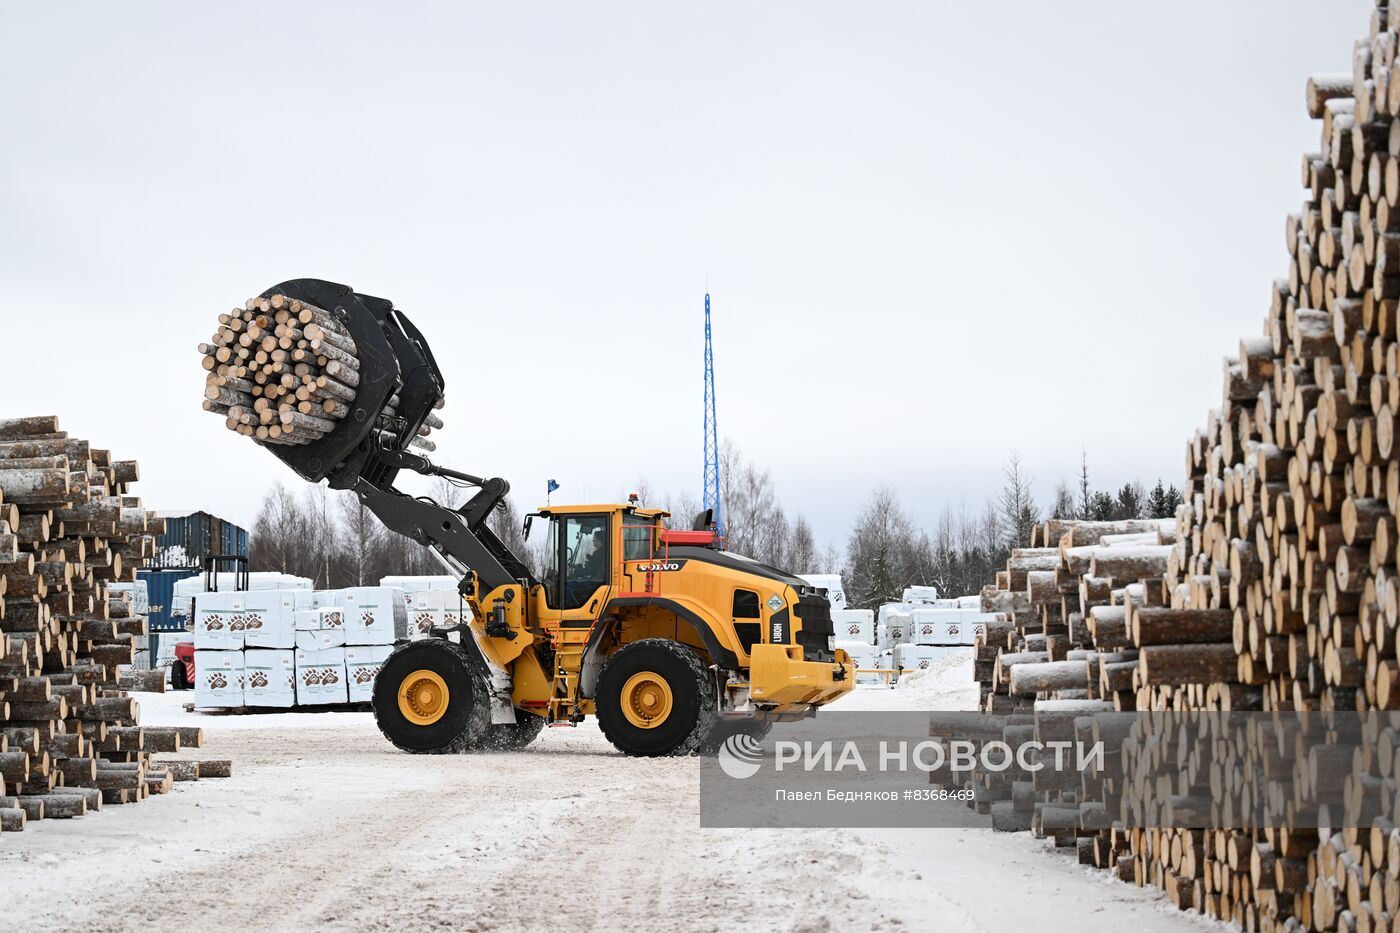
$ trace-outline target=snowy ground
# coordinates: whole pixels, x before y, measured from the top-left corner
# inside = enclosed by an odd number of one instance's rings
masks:
[[[977,830],[710,830],[698,828],[696,759],[631,760],[615,753],[592,724],[549,730],[526,752],[452,757],[406,756],[382,741],[366,713],[211,716],[182,712],[188,693],[143,698],[143,719],[150,723],[198,723],[206,729],[206,747],[197,756],[234,758],[234,778],[178,785],[174,794],[71,821],[45,821],[0,838],[0,932],[46,929],[135,930],[180,926],[214,930],[657,930],[876,930],[1003,931],[1198,931],[1215,925],[1171,910],[1154,894],[1117,883],[1024,836]],[[898,688],[861,687],[842,707],[882,709],[966,708],[977,700],[967,663],[954,661],[906,679]]]

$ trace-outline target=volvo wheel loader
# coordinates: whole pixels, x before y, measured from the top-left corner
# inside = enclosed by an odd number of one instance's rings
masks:
[[[316,279],[296,279],[267,290],[328,310],[345,326],[359,350],[359,386],[349,412],[327,436],[306,445],[266,447],[306,480],[353,492],[391,530],[430,548],[458,575],[466,622],[398,646],[377,674],[372,705],[380,729],[394,745],[413,754],[524,747],[548,724],[572,724],[594,714],[611,744],[628,755],[659,756],[710,751],[735,733],[761,734],[774,721],[806,716],[852,689],[855,670],[849,655],[835,647],[827,600],[798,577],[727,550],[704,514],[684,530],[667,528],[668,513],[632,502],[542,507],[525,521],[547,523],[546,563],[540,577],[487,526],[509,491],[508,482],[447,469],[408,449],[424,421],[443,398],[443,377],[421,333],[387,300],[356,293],[349,287]],[[476,492],[456,510],[395,489],[396,476],[406,470],[472,487]],[[548,425],[519,423],[509,442],[529,444],[531,431],[544,435]],[[491,410],[490,387],[481,387],[479,407]]]

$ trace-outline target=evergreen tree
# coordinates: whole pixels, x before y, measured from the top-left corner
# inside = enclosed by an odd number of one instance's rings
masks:
[[[1116,520],[1134,519],[1146,517],[1146,497],[1140,483],[1131,482],[1125,483],[1118,493],[1114,516]]]

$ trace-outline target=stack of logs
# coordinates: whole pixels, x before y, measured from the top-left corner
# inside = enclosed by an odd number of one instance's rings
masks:
[[[1196,747],[1165,723],[1154,734],[1150,718],[1125,723],[1097,715],[1117,711],[1264,711],[1369,710],[1394,706],[1376,687],[1383,664],[1377,641],[1396,651],[1395,628],[1369,588],[1339,589],[1336,564],[1326,565],[1304,534],[1271,508],[1248,513],[1228,484],[1256,481],[1248,463],[1229,464],[1218,441],[1210,446],[1223,470],[1218,484],[1207,459],[1193,458],[1191,495],[1174,520],[1104,523],[1054,519],[1033,528],[1031,547],[1016,550],[982,596],[983,611],[998,613],[977,641],[975,663],[983,710],[1000,714],[993,737],[1016,746],[1031,738],[1106,742],[1110,755],[1121,753],[1125,802],[1141,808],[1154,792],[1133,794],[1166,760],[1193,761],[1197,784],[1152,804],[1124,829],[1123,801],[1107,804],[1101,775],[1077,772],[1067,784],[1054,777],[1018,780],[1003,773],[978,772],[972,781],[976,808],[990,814],[994,830],[1031,832],[1077,848],[1081,862],[1112,870],[1120,880],[1162,887],[1174,904],[1253,929],[1389,929],[1400,912],[1400,837],[1394,747],[1400,747],[1400,735],[1365,735],[1360,744],[1380,748],[1355,775],[1350,749],[1334,773],[1345,785],[1348,824],[1369,826],[1326,834],[1302,827],[1167,829],[1174,821],[1202,825],[1219,811],[1220,762],[1257,759],[1260,742]],[[1301,745],[1293,761],[1253,762],[1305,789],[1321,780],[1324,766]],[[1395,580],[1394,571],[1377,566],[1372,581]]]
[[[335,314],[280,294],[249,299],[243,307],[218,316],[219,325],[210,342],[198,346],[207,375],[203,409],[223,416],[227,428],[263,443],[281,445],[307,445],[329,434],[350,411],[360,382],[360,361],[356,345],[346,326]],[[410,444],[430,452],[437,447],[427,436],[443,424],[437,414],[430,414]],[[380,415],[380,428],[393,432],[399,400],[395,394]]]
[[[147,634],[145,617],[133,615],[129,593],[108,592],[108,584],[135,580],[136,569],[152,555],[160,524],[129,491],[139,474],[136,462],[115,460],[109,453],[59,431],[57,417],[0,418],[0,658],[0,831],[20,830],[28,819],[78,817],[105,804],[131,803],[168,790],[175,777],[168,768],[152,763],[151,754],[200,745],[199,729],[141,729],[137,722],[137,701],[119,687],[118,666],[131,664],[137,642]]]
[[[1238,357],[1226,361],[1222,404],[1188,445],[1186,498],[1172,528],[1157,528],[1157,545],[1113,539],[1131,530],[1051,520],[984,593],[984,610],[1004,613],[1004,621],[990,626],[976,661],[985,708],[1009,714],[1006,729],[1035,729],[1043,717],[1097,710],[1400,710],[1400,438],[1400,65],[1400,2],[1374,10],[1369,36],[1355,44],[1352,74],[1316,77],[1306,84],[1307,112],[1322,123],[1321,146],[1301,162],[1307,202],[1287,223],[1288,276],[1275,282],[1262,335],[1241,340]],[[1397,736],[1388,730],[1364,738],[1345,788],[1349,815],[1370,814],[1360,830],[1114,829],[1113,815],[1094,808],[1089,788],[1038,792],[1035,786],[1000,787],[990,775],[978,776],[979,803],[1002,829],[1032,828],[1065,843],[1078,841],[1081,857],[1138,883],[1158,884],[1177,903],[1252,929],[1371,930],[1400,926],[1400,770],[1394,758]],[[1326,778],[1318,762],[1292,763],[1314,785]]]

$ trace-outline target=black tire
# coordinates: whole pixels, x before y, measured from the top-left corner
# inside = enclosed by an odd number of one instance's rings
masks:
[[[192,685],[187,675],[187,669],[184,661],[178,658],[171,662],[171,683],[172,689],[178,691],[192,689]]]
[[[512,724],[491,724],[479,747],[484,751],[518,751],[529,745],[540,734],[546,723],[543,717],[516,709],[516,722]]]
[[[610,658],[599,677],[595,698],[597,716],[601,730],[614,747],[630,756],[647,757],[693,754],[701,742],[709,733],[718,717],[717,689],[715,679],[689,647],[669,639],[645,639],[627,645]],[[669,711],[652,726],[639,726],[629,719],[623,708],[623,689],[634,676],[646,672],[658,675],[669,689],[671,699]]]
[[[428,638],[409,643],[392,653],[376,677],[372,701],[376,724],[388,740],[399,749],[414,754],[447,754],[468,751],[480,744],[490,726],[490,711],[485,675],[481,663],[461,647],[439,638]],[[411,721],[400,707],[399,690],[412,675],[420,671],[430,672],[441,679],[447,690],[445,706],[434,722],[423,724]]]
[[[701,755],[713,755],[717,753],[724,742],[732,736],[743,734],[761,742],[771,730],[774,723],[770,721],[748,718],[734,720],[718,719],[707,736],[702,740],[696,751]]]

